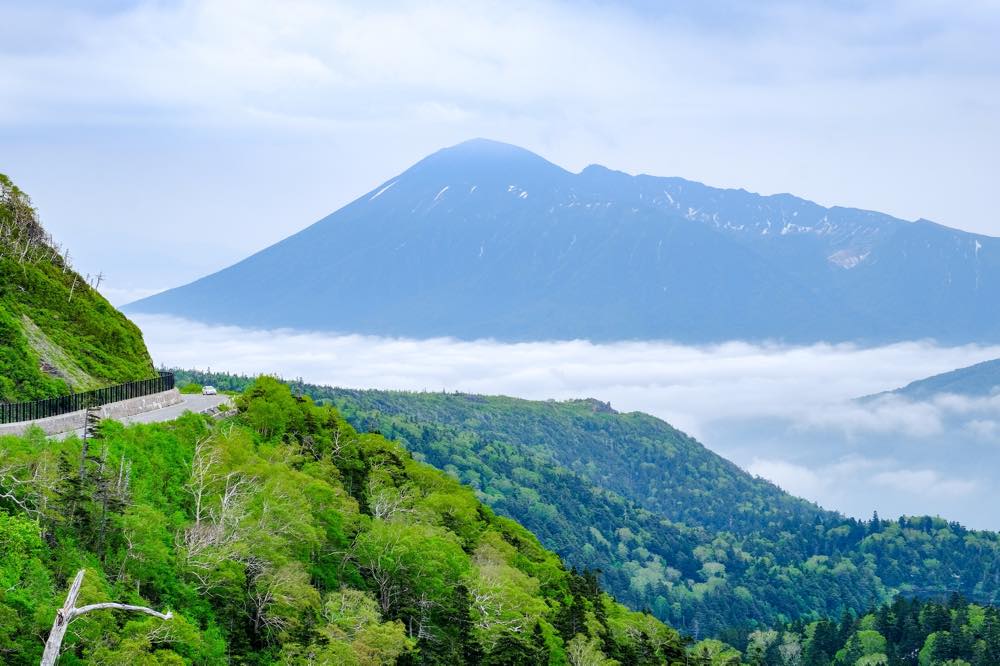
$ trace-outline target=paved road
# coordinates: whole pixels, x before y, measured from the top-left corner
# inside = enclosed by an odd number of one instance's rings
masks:
[[[182,402],[176,405],[119,419],[123,423],[150,423],[167,421],[175,419],[186,411],[201,412],[218,406],[230,400],[230,396],[224,395],[207,396],[199,394],[181,394]]]
[[[207,396],[199,394],[181,394],[182,403],[160,409],[142,413],[132,416],[114,419],[125,424],[138,423],[153,423],[174,420],[187,411],[202,412],[219,406],[230,401],[231,397],[226,395]],[[62,438],[74,433],[82,437],[83,429],[67,432],[54,436]]]

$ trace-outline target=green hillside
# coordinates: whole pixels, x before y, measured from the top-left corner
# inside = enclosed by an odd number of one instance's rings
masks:
[[[480,498],[500,513],[518,520],[574,566],[599,568],[610,591],[634,608],[648,608],[668,623],[694,635],[723,635],[735,644],[742,632],[723,634],[736,628],[772,627],[799,617],[838,617],[846,610],[860,611],[897,593],[923,595],[959,591],[978,601],[993,603],[1000,597],[1000,538],[996,533],[972,531],[939,518],[915,517],[858,522],[789,495],[770,483],[751,476],[661,420],[642,414],[618,414],[599,401],[541,402],[460,394],[357,391],[297,384],[296,388],[320,400],[335,402],[354,425],[398,440],[417,456],[475,488]],[[182,372],[178,377],[238,390],[248,378]]]
[[[770,483],[753,477],[662,421],[644,414],[617,414],[596,401],[534,402],[508,398],[448,394],[337,390],[330,396],[356,425],[399,440],[417,456],[471,484],[495,510],[519,520],[574,565],[600,567],[611,591],[634,606],[650,608],[662,619],[690,633],[714,633],[736,626],[773,625],[799,617],[839,616],[844,610],[860,611],[895,594],[945,593],[955,590],[991,603],[1000,597],[1000,538],[996,533],[971,531],[939,518],[922,517],[858,522],[789,495]],[[635,515],[641,532],[604,517],[608,507],[612,516]]]
[[[81,440],[45,441],[38,432],[22,438],[0,438],[0,663],[37,665],[43,641],[71,576],[80,566],[89,569],[80,603],[112,599],[174,611],[170,622],[138,615],[95,613],[73,622],[60,664],[465,664],[683,664],[684,648],[678,633],[648,615],[627,610],[601,591],[593,574],[570,571],[526,529],[480,504],[473,492],[447,475],[413,459],[401,446],[375,434],[358,434],[333,408],[314,406],[310,400],[293,398],[286,386],[265,377],[238,399],[239,415],[221,423],[191,414],[168,424],[124,426],[108,422],[81,463]]]
[[[44,398],[152,376],[153,366],[138,328],[114,308],[69,265],[67,257],[44,231],[29,198],[0,173],[0,403]]]

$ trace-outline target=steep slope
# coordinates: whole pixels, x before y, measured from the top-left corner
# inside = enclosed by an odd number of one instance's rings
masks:
[[[644,414],[618,414],[599,401],[543,402],[460,394],[359,391],[296,384],[295,388],[321,401],[333,401],[356,427],[397,439],[415,455],[474,487],[481,499],[502,514],[515,518],[574,566],[599,568],[611,592],[635,608],[651,608],[658,617],[694,635],[708,635],[736,626],[770,626],[800,617],[839,617],[845,609],[861,611],[894,593],[929,594],[959,590],[981,601],[994,602],[1000,597],[1000,539],[995,533],[971,531],[936,517],[858,522],[789,495],[768,482],[754,478],[664,422]],[[178,378],[237,389],[250,383],[245,377],[178,372]]]
[[[231,267],[193,283],[132,304],[127,311],[169,313],[199,320],[263,327],[285,326],[387,335],[489,337],[512,340],[582,338],[599,340],[664,338],[690,342],[747,339],[882,341],[931,337],[950,342],[1000,339],[1000,323],[991,311],[1000,293],[1000,241],[924,222],[910,223],[877,213],[846,208],[826,208],[789,195],[761,196],[740,190],[720,190],[681,179],[629,175],[594,165],[574,175],[521,148],[477,139],[437,152],[350,204],[299,233]]]
[[[450,470],[479,490],[486,501],[545,536],[546,508],[559,514],[567,509],[556,498],[545,460],[572,471],[581,483],[573,498],[619,496],[623,503],[650,513],[660,522],[646,521],[644,533],[621,532],[617,521],[599,522],[591,515],[574,516],[561,536],[574,535],[571,551],[551,543],[569,562],[594,565],[587,554],[604,551],[615,568],[607,574],[611,590],[631,603],[652,608],[662,618],[694,634],[757,621],[765,624],[813,613],[835,617],[848,608],[859,611],[897,591],[924,594],[958,591],[994,603],[1000,596],[1000,537],[994,533],[970,531],[935,517],[861,523],[792,497],[764,480],[754,478],[664,422],[644,414],[615,414],[590,401],[551,403],[467,395],[338,390],[333,400],[359,425],[370,424],[442,469]]]
[[[41,226],[29,198],[0,173],[0,403],[43,398],[153,376],[153,366],[138,328],[120,313],[68,265],[65,258]]]
[[[412,459],[400,446],[377,435],[356,433],[333,409],[292,397],[287,387],[264,377],[237,399],[240,415],[221,423],[191,413],[173,423],[127,427],[107,423],[90,447],[103,453],[82,459],[81,441],[74,437],[42,445],[31,438],[0,438],[0,499],[0,659],[11,666],[37,663],[44,635],[65,592],[64,581],[84,565],[89,571],[81,602],[112,599],[172,609],[172,621],[93,614],[74,623],[60,663],[147,664],[373,665],[378,664],[566,664],[570,652],[577,663],[678,664],[685,654],[679,634],[648,615],[629,611],[600,590],[593,575],[569,571],[523,527],[480,504],[472,492],[444,474]]]

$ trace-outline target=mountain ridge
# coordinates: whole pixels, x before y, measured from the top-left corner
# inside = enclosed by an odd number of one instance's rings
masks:
[[[951,394],[972,397],[990,397],[1000,393],[1000,359],[993,359],[913,381],[903,387],[860,398],[859,400],[865,401],[888,396],[899,396],[913,400],[925,400],[941,394]]]
[[[591,165],[576,175],[522,148],[478,139],[434,153],[313,225],[221,271],[128,305],[125,311],[170,314],[201,321],[265,328],[285,327],[403,337],[493,338],[510,341],[583,338],[599,341],[659,338],[692,344],[741,339],[809,343],[817,341],[875,343],[930,337],[946,343],[1000,339],[1000,324],[983,312],[1000,296],[1000,240],[921,221],[907,222],[875,211],[819,205],[788,194],[762,196],[742,190],[722,190],[682,179],[629,174]],[[334,307],[317,309],[309,295]]]

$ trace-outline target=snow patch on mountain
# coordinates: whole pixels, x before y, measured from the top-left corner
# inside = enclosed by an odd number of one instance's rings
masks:
[[[378,190],[371,198],[370,196],[369,202],[377,198],[389,189],[399,181],[395,180]]]
[[[827,257],[828,261],[846,270],[853,269],[865,261],[870,254],[870,250],[860,254],[856,254],[850,250],[841,250]]]

